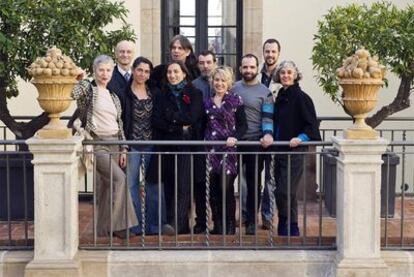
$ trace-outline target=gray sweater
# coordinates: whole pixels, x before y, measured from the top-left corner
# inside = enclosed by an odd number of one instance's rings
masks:
[[[273,134],[273,118],[274,102],[272,94],[268,88],[259,82],[253,85],[247,85],[243,80],[236,82],[230,91],[242,97],[248,128],[242,140],[259,140],[264,134]]]

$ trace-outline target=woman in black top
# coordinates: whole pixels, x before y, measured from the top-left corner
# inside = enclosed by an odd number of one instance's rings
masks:
[[[155,99],[154,103],[153,118],[153,125],[154,139],[159,140],[190,140],[199,139],[203,134],[201,129],[201,124],[203,113],[202,93],[191,84],[188,80],[189,73],[185,65],[180,62],[177,61],[167,64],[165,77],[167,81],[160,93]],[[167,212],[167,222],[176,227],[178,233],[189,233],[189,227],[188,215],[190,206],[190,155],[177,155],[177,167],[175,167],[175,159],[174,155],[163,155],[162,160],[162,180],[164,184]],[[192,147],[186,146],[167,145],[159,148],[163,152],[177,152],[192,151]],[[158,182],[157,160],[153,159],[150,166],[151,170],[151,180]],[[177,204],[175,200],[175,193],[177,193]],[[177,177],[177,184],[174,182]],[[177,217],[174,216],[177,211]]]
[[[276,148],[278,151],[289,152],[303,152],[307,149],[300,146],[300,143],[311,140],[321,140],[315,108],[311,98],[300,88],[299,81],[302,77],[295,64],[291,61],[283,61],[277,68],[274,76],[276,82],[281,83],[282,87],[279,91],[275,101],[274,116],[274,139],[280,141],[289,141],[289,146]],[[289,232],[291,236],[300,236],[298,224],[297,199],[296,195],[298,187],[298,183],[303,171],[304,154],[276,154],[275,159],[274,173],[276,184],[275,197],[279,220],[277,230],[279,235],[286,236]],[[290,176],[288,176],[288,169],[290,166]]]
[[[153,102],[154,96],[159,93],[158,88],[148,86],[147,82],[153,70],[153,66],[150,60],[143,57],[139,57],[133,62],[132,69],[132,79],[125,92],[122,103],[122,117],[124,124],[124,132],[127,140],[143,141],[152,140],[153,135],[152,128]],[[132,231],[138,233],[155,234],[159,232],[158,223],[158,185],[149,182],[145,182],[145,189],[141,180],[141,170],[146,175],[149,162],[151,155],[147,153],[153,150],[152,145],[132,145],[128,154],[127,173],[129,187],[138,221],[139,228],[135,227]],[[172,226],[168,226],[163,217],[162,222],[163,226],[162,233],[167,234],[173,234]],[[141,208],[143,194],[139,192],[145,191],[145,209]],[[145,211],[145,226],[143,220],[142,211]],[[163,209],[165,209],[165,201],[161,201]],[[163,191],[161,191],[161,199],[164,199]]]

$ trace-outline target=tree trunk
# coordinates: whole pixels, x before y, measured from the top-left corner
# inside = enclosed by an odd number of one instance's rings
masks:
[[[35,118],[28,122],[18,122],[12,117],[8,108],[7,103],[6,88],[4,82],[0,79],[0,119],[5,125],[16,137],[16,139],[27,139],[33,136],[35,132],[44,126],[49,122],[49,118],[48,118],[46,113],[43,113]]]
[[[414,74],[413,73],[405,75],[400,76],[401,80],[399,88],[396,96],[393,101],[389,104],[383,107],[372,116],[366,119],[366,123],[370,126],[374,128],[380,124],[383,120],[393,114],[410,107],[410,101],[409,96],[410,98],[411,87],[413,83],[414,78]]]

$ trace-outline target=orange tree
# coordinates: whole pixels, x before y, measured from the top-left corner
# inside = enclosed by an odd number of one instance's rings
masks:
[[[55,45],[74,60],[77,65],[90,71],[93,58],[102,53],[110,54],[115,44],[122,39],[134,40],[135,36],[131,28],[125,21],[128,11],[122,3],[104,0],[3,0],[0,3],[0,120],[19,138],[25,139],[31,136],[48,122],[47,115],[43,113],[29,122],[17,122],[12,116],[7,106],[7,99],[18,95],[17,83],[18,77],[26,81],[30,79],[26,69],[36,57],[43,56],[48,48]],[[104,28],[115,20],[119,20],[123,23],[120,29],[107,32]]]
[[[377,55],[381,63],[386,65],[387,69],[396,74],[400,80],[400,85],[392,102],[379,109],[374,115],[367,119],[367,124],[373,127],[377,126],[387,117],[410,106],[409,95],[413,92],[414,78],[414,6],[410,5],[401,10],[389,2],[377,2],[370,6],[355,4],[331,9],[318,23],[318,30],[314,37],[314,45],[312,53],[313,66],[317,71],[317,79],[326,94],[335,102],[342,104],[336,76],[336,69],[340,67],[344,58],[354,53],[357,48],[365,47],[373,55]]]

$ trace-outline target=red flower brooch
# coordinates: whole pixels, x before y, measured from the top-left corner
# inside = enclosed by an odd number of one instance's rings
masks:
[[[184,94],[182,99],[185,104],[190,104],[191,103],[190,98],[188,95]]]

